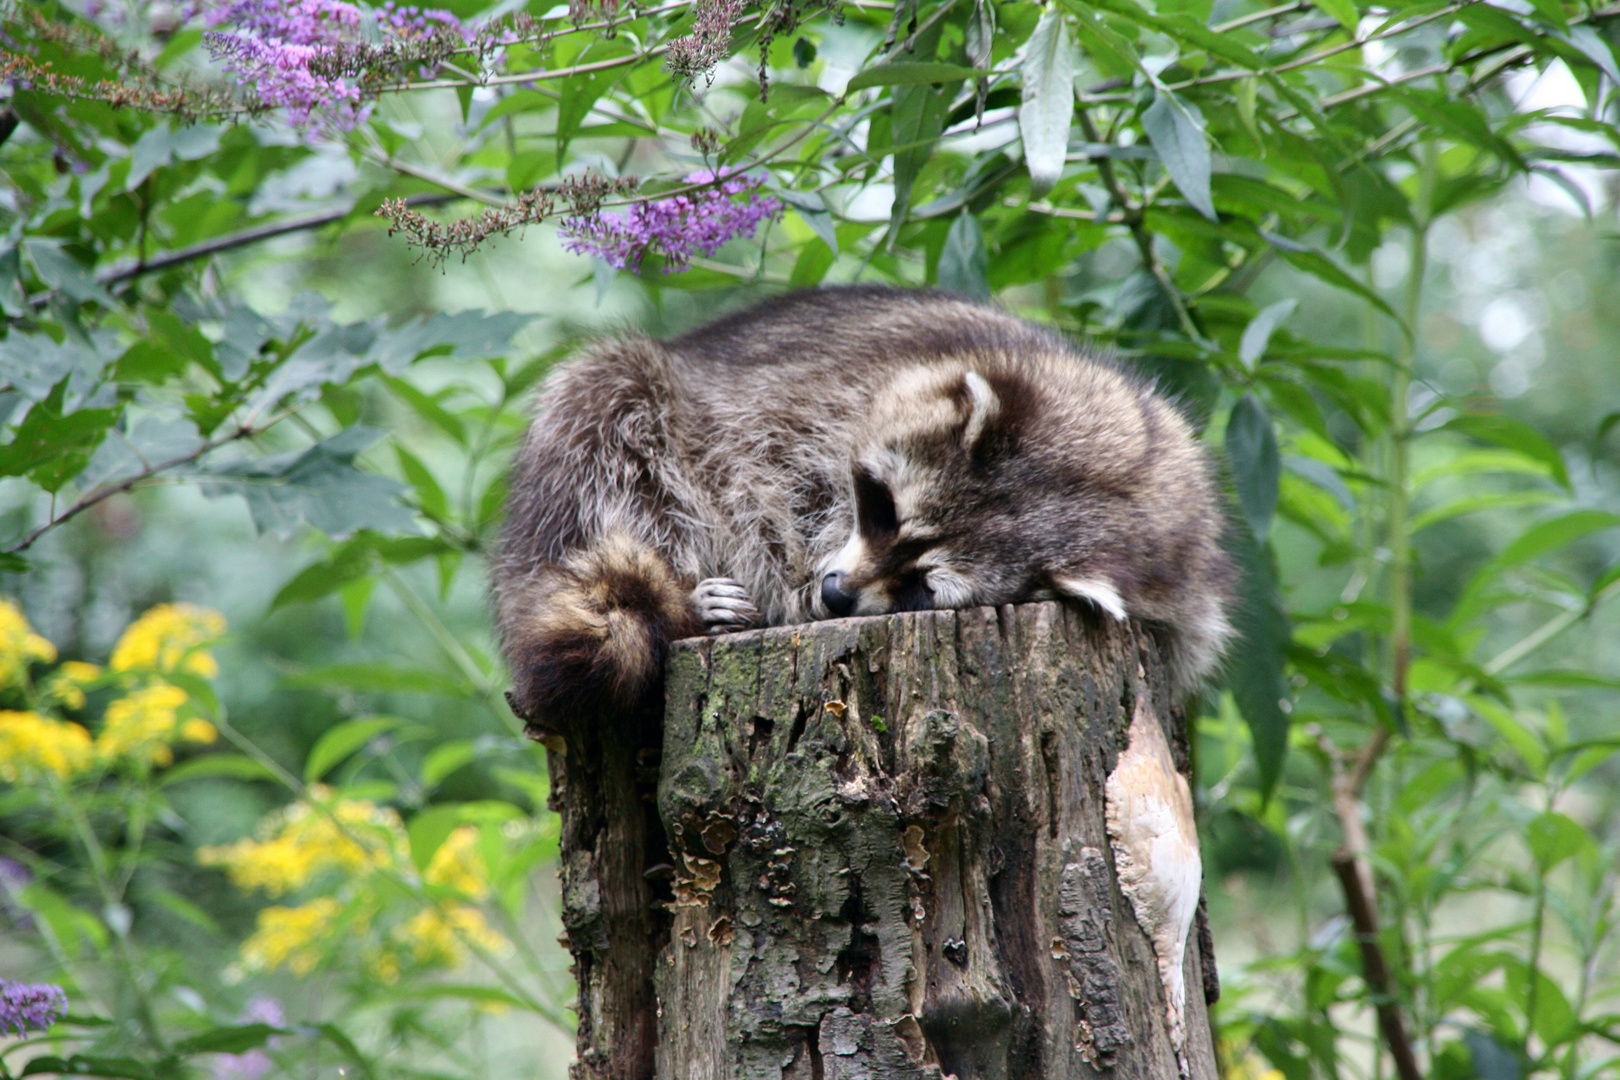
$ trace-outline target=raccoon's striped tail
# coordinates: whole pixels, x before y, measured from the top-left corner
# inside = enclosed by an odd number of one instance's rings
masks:
[[[572,715],[635,707],[661,691],[663,667],[670,641],[697,633],[700,623],[689,592],[666,561],[650,547],[619,532],[603,536],[557,563],[544,564],[502,593],[500,604],[506,652],[512,667],[513,689],[508,696],[515,713],[539,733],[556,732]]]

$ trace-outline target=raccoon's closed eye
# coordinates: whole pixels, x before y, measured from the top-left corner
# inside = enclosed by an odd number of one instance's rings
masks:
[[[892,494],[887,487],[863,470],[858,469],[853,473],[858,527],[862,533],[872,539],[886,539],[894,537],[898,533],[899,523],[896,507]]]

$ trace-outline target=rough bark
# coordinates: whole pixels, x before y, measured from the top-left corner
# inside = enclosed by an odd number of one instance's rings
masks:
[[[550,749],[551,805],[561,817],[559,876],[561,880],[563,941],[572,953],[578,986],[576,1060],[570,1072],[574,1080],[645,1080],[653,1075],[656,1022],[653,976],[657,952],[668,939],[667,888],[658,896],[656,865],[667,859],[663,834],[653,810],[660,720],[653,709],[644,715],[579,716],[564,733],[530,732]]]
[[[1104,624],[1070,608],[1049,604],[831,621],[678,643],[669,665],[657,807],[674,872],[669,923],[656,962],[656,1075],[667,1080],[734,1078],[789,1080],[1096,1077],[1212,1080],[1216,1075],[1206,1004],[1216,991],[1201,918],[1185,957],[1186,1037],[1179,1068],[1166,1020],[1166,998],[1152,946],[1120,891],[1105,821],[1104,790],[1136,715],[1164,725],[1179,769],[1186,770],[1186,741],[1171,711],[1163,668],[1151,637],[1133,624]],[[574,858],[564,826],[565,880]],[[595,1025],[605,1001],[586,1006]],[[646,937],[629,951],[646,960]]]

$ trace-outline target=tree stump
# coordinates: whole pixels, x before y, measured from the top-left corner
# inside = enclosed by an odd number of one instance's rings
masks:
[[[1173,1048],[1164,971],[1119,878],[1133,863],[1111,845],[1105,789],[1123,755],[1152,773],[1158,758],[1139,756],[1137,739],[1155,743],[1172,787],[1186,768],[1185,738],[1172,716],[1164,671],[1150,634],[1054,603],[831,621],[679,642],[669,661],[657,806],[673,874],[667,931],[655,960],[656,1075],[663,1080],[791,1080],[1097,1077],[1214,1080],[1216,1071],[1206,1006],[1217,990],[1201,914],[1179,970],[1185,981],[1184,1042]]]

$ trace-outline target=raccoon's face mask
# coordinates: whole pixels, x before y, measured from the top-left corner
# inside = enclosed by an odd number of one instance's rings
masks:
[[[988,377],[961,365],[905,370],[875,398],[867,436],[858,443],[850,468],[854,526],[844,547],[820,569],[820,602],[827,615],[875,615],[934,607],[968,607],[1027,599],[1035,590],[1008,503],[1008,462],[1016,458],[1024,388],[1009,379]]]
[[[847,543],[823,565],[819,581],[819,606],[832,617],[1010,603],[1064,594],[1093,596],[1064,587],[1063,579],[1044,568],[1043,552],[1050,546],[1028,523],[1045,516],[1045,531],[1055,523],[1031,502],[1031,488],[1051,488],[1031,475],[1032,463],[1020,449],[1030,411],[1038,406],[1032,389],[1013,377],[987,376],[964,366],[945,365],[902,372],[875,402],[867,436],[858,443],[851,467],[853,527]]]

